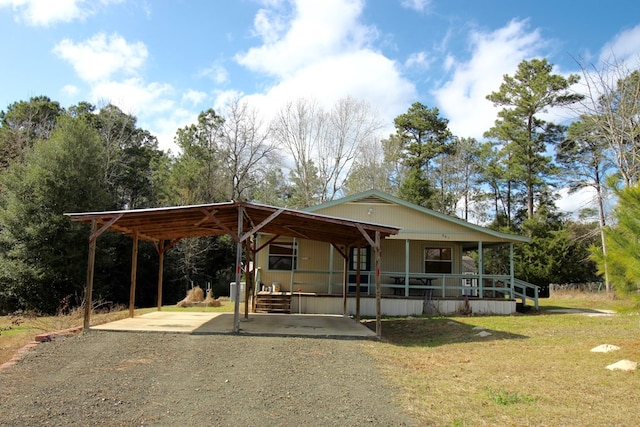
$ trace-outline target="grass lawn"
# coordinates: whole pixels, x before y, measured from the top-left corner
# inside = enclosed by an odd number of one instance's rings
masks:
[[[446,426],[612,426],[640,425],[640,414],[637,393],[640,388],[640,370],[630,372],[606,370],[606,366],[623,359],[640,362],[640,317],[622,303],[602,295],[564,293],[542,301],[539,314],[507,316],[451,317],[396,319],[384,319],[382,327],[384,342],[367,344],[368,352],[375,357],[392,384],[400,389],[399,403],[420,420],[423,425]],[[554,312],[560,309],[596,309],[620,309],[620,314],[609,316]],[[592,353],[590,349],[602,344],[614,344],[622,349],[608,353]],[[483,330],[492,334],[485,337],[477,336]]]

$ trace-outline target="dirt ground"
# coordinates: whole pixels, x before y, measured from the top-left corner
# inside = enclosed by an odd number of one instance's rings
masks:
[[[161,426],[275,426],[288,425],[311,426],[409,426],[417,424],[394,403],[395,390],[383,379],[374,362],[363,350],[363,346],[375,345],[371,342],[310,338],[172,334],[93,331],[89,333],[41,344],[31,350],[14,366],[0,372],[0,426],[87,425],[114,426],[150,425]]]

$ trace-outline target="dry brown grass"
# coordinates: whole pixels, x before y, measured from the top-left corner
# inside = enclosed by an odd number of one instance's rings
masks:
[[[177,307],[186,307],[191,306],[197,303],[204,301],[205,298],[203,289],[198,286],[188,290],[185,298],[177,303]]]
[[[539,315],[398,319],[386,319],[383,324],[384,343],[367,345],[368,350],[379,362],[390,381],[401,388],[400,404],[420,420],[422,425],[445,426],[577,426],[640,425],[636,390],[640,389],[640,372],[607,371],[604,367],[621,359],[640,361],[640,325],[638,315],[628,313],[605,317],[590,317],[585,314],[557,314],[549,310],[559,308],[609,308],[622,303],[605,296],[556,295],[545,301]],[[604,343],[619,345],[621,350],[611,353],[591,353],[590,349]],[[482,327],[493,334],[485,339],[476,335],[479,331],[473,327]]]

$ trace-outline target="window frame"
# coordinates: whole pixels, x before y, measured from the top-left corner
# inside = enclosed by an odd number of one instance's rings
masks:
[[[268,247],[267,264],[267,269],[270,271],[293,271],[297,270],[298,264],[298,243],[294,241],[276,241],[270,243]],[[278,247],[283,248],[289,248],[289,251],[283,250],[279,251],[273,250]],[[288,264],[286,268],[282,268],[281,264]]]
[[[450,246],[425,246],[423,254],[423,272],[426,274],[453,274],[454,261],[453,258],[454,249]],[[429,251],[438,251],[438,258],[429,258]],[[448,253],[449,259],[443,258],[443,253]],[[447,272],[446,264],[447,264],[449,267]],[[437,266],[437,268],[429,268]]]
[[[371,246],[367,245],[368,246],[360,246],[360,272],[367,272],[371,271],[372,260],[371,257]],[[357,247],[351,247],[349,253],[349,271],[357,271],[357,258]],[[364,263],[364,269],[362,265],[363,265]]]

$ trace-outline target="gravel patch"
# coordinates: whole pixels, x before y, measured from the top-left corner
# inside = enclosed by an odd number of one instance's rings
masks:
[[[417,424],[393,402],[396,391],[385,381],[372,358],[365,354],[363,346],[373,343],[364,341],[284,337],[252,337],[228,335],[199,335],[92,331],[88,333],[43,343],[28,352],[13,366],[0,372],[0,426],[84,425],[109,426],[153,425],[166,426],[276,426],[287,425],[310,426],[412,426]]]

